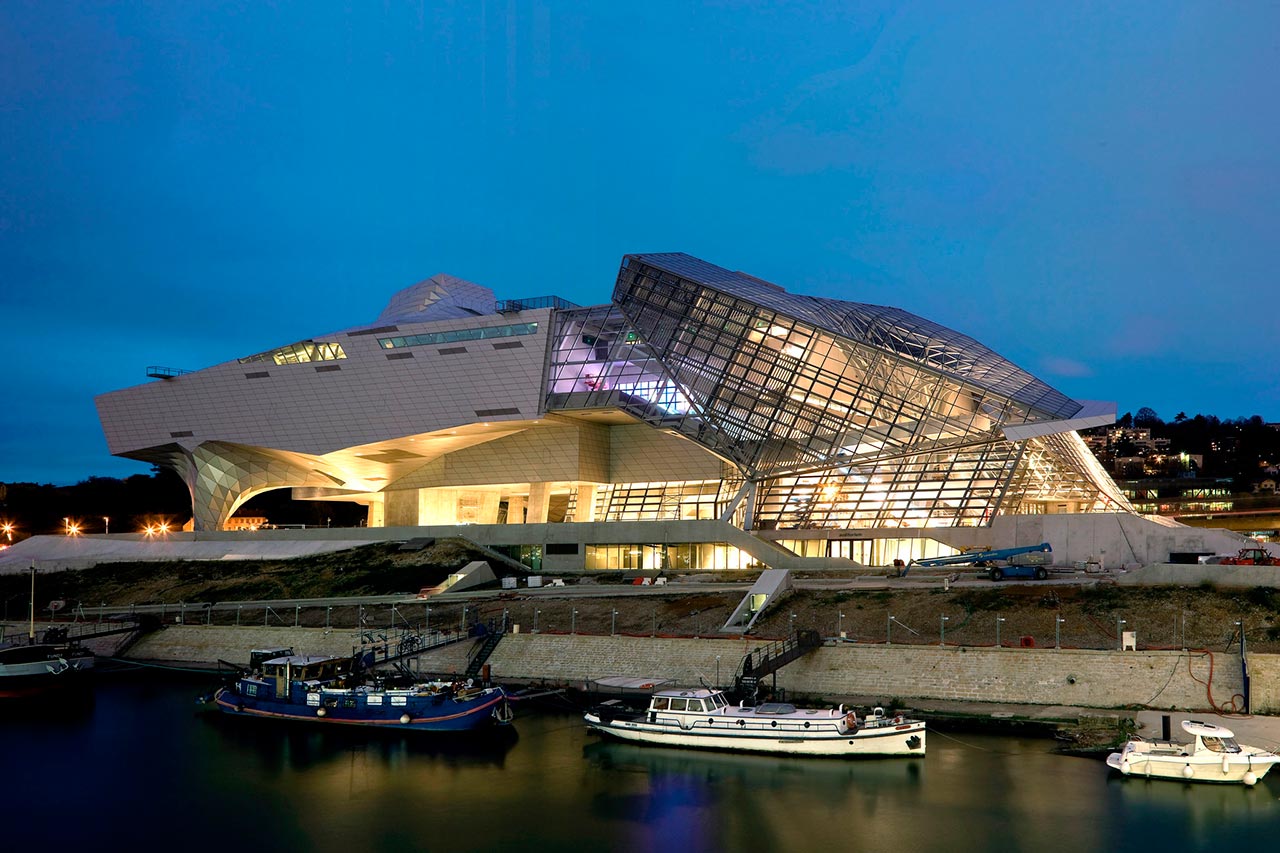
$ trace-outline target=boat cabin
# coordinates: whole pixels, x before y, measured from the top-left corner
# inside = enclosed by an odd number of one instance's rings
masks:
[[[1204,751],[1225,754],[1230,754],[1243,752],[1241,748],[1234,738],[1234,733],[1223,727],[1195,720],[1184,720],[1181,724],[1182,728],[1194,738],[1192,754]]]
[[[290,696],[292,684],[308,682],[318,685],[336,680],[346,674],[349,659],[329,656],[289,655],[268,660],[262,663],[262,677],[259,683],[264,682],[274,689],[274,696],[284,699]],[[246,683],[251,685],[256,679],[245,679]],[[256,695],[256,691],[250,690],[250,695]]]
[[[655,721],[657,713],[688,714],[703,714],[719,711],[729,706],[729,702],[721,691],[705,689],[693,689],[689,690],[664,690],[652,695],[648,711],[650,720]]]

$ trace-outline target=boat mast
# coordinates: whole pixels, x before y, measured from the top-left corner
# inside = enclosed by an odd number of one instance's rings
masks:
[[[34,560],[31,561],[31,589],[29,607],[30,608],[29,615],[29,644],[34,644],[35,638],[34,615],[34,603],[36,566]]]

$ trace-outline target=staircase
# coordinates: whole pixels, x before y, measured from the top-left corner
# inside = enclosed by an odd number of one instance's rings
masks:
[[[482,668],[505,634],[505,620],[502,625],[496,626],[490,625],[490,629],[486,634],[483,642],[480,647],[470,658],[465,674],[466,678],[474,678],[481,674]]]
[[[757,701],[760,682],[787,664],[796,660],[822,645],[822,638],[816,630],[807,629],[795,632],[792,636],[754,650],[745,656],[735,676],[735,693],[753,704]]]

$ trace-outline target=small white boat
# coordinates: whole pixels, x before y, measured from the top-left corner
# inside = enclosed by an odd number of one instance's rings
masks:
[[[1183,720],[1181,726],[1193,738],[1189,744],[1168,740],[1150,740],[1135,738],[1127,742],[1121,752],[1110,754],[1107,759],[1108,766],[1128,776],[1171,779],[1181,781],[1243,784],[1251,786],[1264,777],[1274,764],[1280,761],[1280,756],[1263,749],[1237,744],[1232,731],[1220,726],[1195,720]]]
[[[926,727],[923,721],[887,715],[879,708],[860,720],[854,711],[843,708],[805,709],[783,703],[767,703],[752,707],[731,704],[721,690],[700,689],[661,690],[652,694],[646,711],[632,711],[616,699],[601,704],[583,716],[589,728],[620,740],[664,746],[812,756],[924,756]]]

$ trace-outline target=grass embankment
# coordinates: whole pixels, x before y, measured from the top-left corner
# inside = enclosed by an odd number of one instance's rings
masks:
[[[1238,646],[1237,622],[1243,622],[1251,651],[1280,653],[1280,594],[1275,589],[1219,590],[1210,586],[1145,588],[1108,585],[1069,587],[1022,583],[968,589],[962,580],[949,589],[924,589],[796,591],[770,607],[752,633],[759,638],[782,637],[795,628],[812,628],[829,637],[843,630],[851,640],[879,643],[937,644],[944,633],[947,645],[995,645],[997,623],[1002,645],[1055,646],[1101,649],[1119,647],[1118,630],[1135,631],[1140,647],[1231,649]],[[86,607],[184,603],[188,607],[211,602],[408,593],[440,583],[448,573],[484,556],[459,540],[442,540],[421,551],[401,552],[395,544],[376,544],[348,551],[292,560],[112,563],[86,570],[41,574],[37,583],[37,616],[51,600],[66,600],[65,615],[82,602]],[[507,615],[528,630],[600,633],[713,636],[741,599],[741,592],[718,591],[715,584],[677,585],[687,593],[669,596],[572,598],[514,593],[467,604],[467,618]],[[26,615],[29,580],[25,575],[0,576],[0,593],[7,620],[20,620]],[[316,609],[296,616],[303,625],[355,625],[358,608]],[[432,626],[461,625],[463,604],[430,603]],[[239,618],[262,623],[266,615],[216,611],[200,618],[223,624]],[[426,603],[402,606],[394,619],[420,623],[427,619]],[[570,585],[595,584],[603,594],[621,577],[594,575],[569,580]],[[369,624],[391,624],[390,608],[364,609]],[[295,614],[267,618],[292,624]]]

